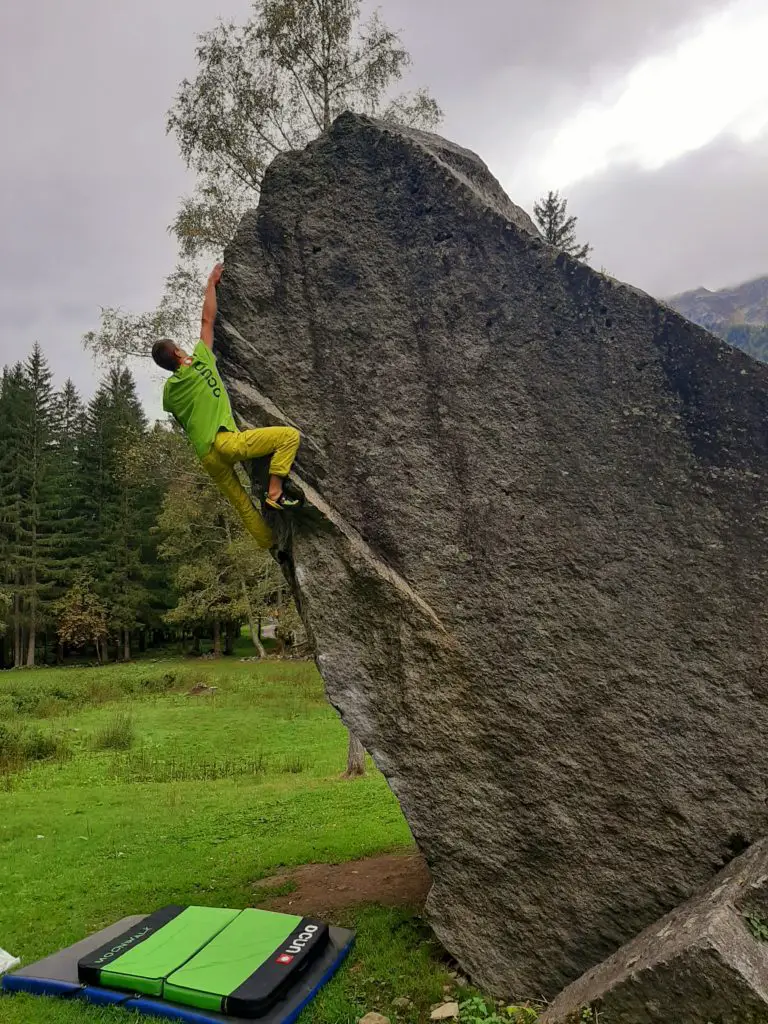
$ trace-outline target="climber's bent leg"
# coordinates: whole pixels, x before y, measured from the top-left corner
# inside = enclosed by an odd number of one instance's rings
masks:
[[[202,460],[203,466],[220,491],[228,500],[240,517],[246,530],[262,548],[270,548],[274,542],[272,532],[254,505],[240,482],[232,465],[223,459],[214,446]]]
[[[300,434],[294,427],[270,427],[253,429],[235,433],[223,431],[218,434],[213,447],[228,464],[272,455],[269,470],[270,476],[268,492],[268,502],[274,507],[290,507],[300,503],[283,499],[283,479],[288,476],[300,444]]]

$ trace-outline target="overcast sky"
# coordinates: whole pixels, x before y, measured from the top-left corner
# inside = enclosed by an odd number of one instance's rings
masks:
[[[698,286],[720,287],[768,272],[768,77],[764,73],[768,30],[768,4],[759,0],[381,0],[382,15],[397,30],[414,57],[413,84],[427,84],[446,110],[445,134],[480,153],[517,203],[528,208],[548,188],[561,188],[595,252],[591,262],[660,296]],[[139,311],[152,307],[160,297],[164,275],[174,266],[174,246],[165,229],[190,182],[165,127],[165,114],[181,78],[194,72],[195,35],[213,26],[218,16],[245,19],[248,0],[4,0],[0,4],[0,126],[4,153],[0,169],[0,365],[26,356],[33,341],[40,340],[60,381],[69,374],[87,395],[93,389],[94,369],[79,339],[97,324],[101,304]],[[142,374],[143,396],[156,394],[160,378]]]

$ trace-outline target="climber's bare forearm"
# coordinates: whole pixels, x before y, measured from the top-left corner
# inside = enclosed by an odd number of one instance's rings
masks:
[[[217,311],[217,302],[216,287],[221,278],[223,270],[223,263],[217,263],[210,275],[207,283],[202,313],[200,336],[205,345],[212,349],[213,345],[214,327]]]

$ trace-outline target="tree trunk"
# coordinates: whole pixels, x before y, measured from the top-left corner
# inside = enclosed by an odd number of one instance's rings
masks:
[[[35,663],[36,643],[36,627],[33,620],[30,626],[28,639],[26,663],[27,667],[34,667]]]
[[[221,654],[221,627],[220,622],[217,618],[214,622],[213,639],[213,652],[215,657],[219,657]]]
[[[26,663],[27,667],[33,667],[35,663],[36,637],[36,598],[33,590],[30,608],[30,621],[28,638]]]
[[[13,661],[14,667],[20,667],[21,661],[21,622],[20,599],[19,594],[14,594],[14,634]]]
[[[123,655],[126,662],[130,661],[131,655],[130,635],[130,631],[126,628],[124,631],[124,644]]]
[[[235,623],[227,623],[224,632],[224,652],[225,656],[231,656],[234,648],[235,634]]]
[[[266,652],[261,642],[260,633],[261,618],[258,619],[258,624],[255,622],[251,603],[246,586],[245,581],[241,579],[241,587],[246,608],[250,632],[253,644],[260,658],[266,658]]]
[[[57,645],[56,654],[56,661],[57,665],[62,665],[64,661],[64,646],[60,641]],[[97,648],[97,658],[98,656],[98,646]]]
[[[347,768],[343,777],[349,779],[364,776],[366,769],[365,760],[366,752],[361,742],[349,731],[349,740],[347,762]]]
[[[25,662],[25,654],[24,654],[27,644],[27,637],[28,635],[26,627],[22,621],[20,628],[19,648],[18,657],[18,667],[23,667]]]

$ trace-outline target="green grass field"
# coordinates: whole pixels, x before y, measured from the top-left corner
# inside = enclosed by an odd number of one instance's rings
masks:
[[[315,667],[304,663],[253,663],[168,660],[102,668],[34,670],[0,673],[0,946],[30,962],[127,915],[148,912],[170,903],[242,907],[253,903],[256,882],[284,868],[311,862],[339,862],[411,846],[409,829],[383,778],[371,767],[366,778],[350,782],[339,779],[345,764],[346,732],[325,699]],[[332,923],[355,926],[360,934],[352,960],[303,1017],[314,1024],[351,1024],[372,1009],[409,1024],[425,1021],[451,978],[425,926],[411,913],[370,907],[351,910]],[[66,1024],[132,1020],[125,1012],[22,997],[0,997],[2,1024]],[[185,694],[196,682],[219,688],[215,694],[194,698]],[[413,1006],[394,1011],[391,1000],[405,995]]]

